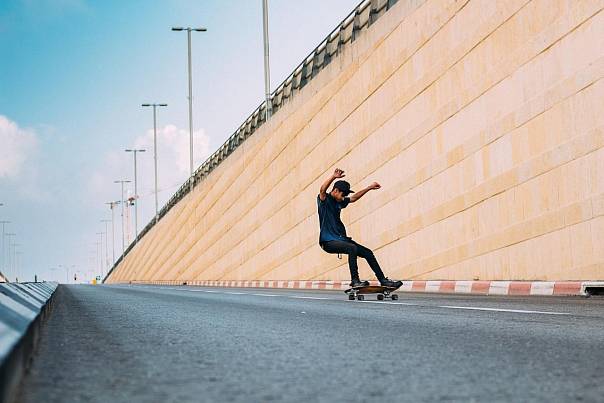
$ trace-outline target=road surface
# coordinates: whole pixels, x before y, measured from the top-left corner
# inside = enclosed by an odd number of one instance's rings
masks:
[[[604,395],[604,298],[496,297],[401,293],[397,302],[349,301],[341,291],[326,291],[144,286],[111,286],[61,285],[55,297],[54,308],[41,333],[41,339],[30,370],[22,383],[17,400],[21,402],[269,402],[486,401],[600,401]]]

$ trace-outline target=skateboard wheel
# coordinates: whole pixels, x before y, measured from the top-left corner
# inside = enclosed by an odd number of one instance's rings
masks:
[[[384,300],[384,295],[382,294],[378,294],[377,297],[377,299],[381,301]]]
[[[363,301],[364,300],[364,296],[362,295],[358,295],[357,298],[359,301]]]
[[[355,296],[351,294],[348,296],[349,300],[355,300]]]
[[[398,300],[398,295],[394,294],[392,296],[391,294],[391,299],[394,300]]]

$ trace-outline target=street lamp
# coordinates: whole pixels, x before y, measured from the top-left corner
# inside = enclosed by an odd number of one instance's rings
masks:
[[[146,149],[127,149],[124,151],[133,153],[134,159],[134,183],[135,189],[134,188],[135,211],[135,243],[138,237],[138,213],[137,215],[138,207],[138,202],[139,196],[138,198],[137,183],[137,152],[146,152]]]
[[[266,120],[268,120],[272,113],[272,104],[270,100],[271,93],[270,92],[270,74],[269,57],[268,16],[268,0],[263,0],[263,28],[264,50],[264,59],[265,81],[266,113]]]
[[[7,270],[7,277],[9,269],[12,273],[11,256],[11,238],[16,236],[18,234],[14,233],[6,233],[5,236],[8,237],[8,250],[7,257],[8,255]]]
[[[193,28],[189,27],[185,28],[181,27],[173,27],[171,31],[187,31],[188,47],[188,73],[189,95],[189,120],[190,142],[190,175],[189,179],[190,183],[190,189],[193,190],[193,182],[192,178],[193,174],[193,136],[192,113],[192,88],[191,47],[191,31],[204,32],[208,30],[203,27]]]
[[[112,263],[116,262],[115,261],[115,239],[114,222],[114,208],[116,205],[121,203],[121,201],[113,201],[104,203],[110,206],[111,213],[112,233]]]
[[[5,247],[5,224],[7,224],[12,223],[9,221],[0,221],[0,224],[2,224],[2,247],[0,251],[0,255],[2,256],[1,263],[2,261],[2,268],[0,271],[4,273],[6,273],[5,260],[5,253],[4,255]]]
[[[24,254],[21,252],[17,252],[15,248],[15,276],[16,280],[18,280],[17,275],[20,273],[22,264],[21,257]],[[15,246],[20,246],[22,245],[18,244],[14,246],[17,247]],[[22,280],[23,282],[23,277]]]
[[[59,268],[61,268],[65,269],[66,273],[66,284],[70,283],[69,282],[69,270],[66,266],[62,265],[58,265]]]
[[[16,243],[12,243],[12,269],[16,282],[19,282],[18,279],[17,255],[17,247],[22,246],[21,244]]]
[[[99,221],[102,223],[105,223],[105,249],[105,265],[104,265],[107,270],[109,270],[108,250],[108,223],[113,221],[112,220],[104,219]]]
[[[155,103],[151,104],[142,104],[142,107],[146,107],[153,106],[153,113],[154,135],[154,161],[155,183],[155,222],[157,222],[159,218],[158,199],[158,184],[157,161],[157,133],[156,126],[157,128],[156,121],[156,109],[158,106],[166,108],[167,104],[158,104]]]
[[[52,272],[56,271],[58,269],[55,267],[51,267],[48,269]],[[58,278],[56,278],[56,281],[59,282]],[[55,278],[54,276],[53,274],[53,278]]]
[[[100,265],[99,270],[102,276],[103,272],[103,263],[102,252],[103,236],[104,232],[99,232],[95,234],[100,236],[100,242],[95,242],[96,248],[96,252],[97,256],[96,259],[97,261]]]
[[[73,273],[73,269],[75,268],[75,265],[70,265],[69,267],[64,265],[60,265],[62,264],[58,265],[59,268],[64,268],[66,271],[66,283],[69,283],[69,268],[71,268]]]
[[[129,183],[132,181],[126,180],[117,180],[113,182],[116,183],[120,183],[121,185],[121,206],[122,228],[122,256],[124,255],[125,249],[124,220],[124,185],[125,183]]]

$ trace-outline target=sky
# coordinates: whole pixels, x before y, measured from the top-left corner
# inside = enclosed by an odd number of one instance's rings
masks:
[[[9,221],[0,240],[0,270],[12,280],[33,281],[35,274],[40,279],[68,282],[89,280],[111,266],[113,253],[111,223],[100,222],[112,219],[108,203],[121,199],[121,186],[115,180],[134,180],[133,154],[123,151],[127,148],[147,149],[137,155],[139,207],[139,232],[154,216],[153,131],[152,108],[142,108],[141,103],[168,103],[157,112],[159,205],[160,209],[189,175],[189,152],[187,49],[186,32],[171,32],[173,26],[207,27],[207,32],[192,32],[194,161],[196,167],[215,151],[264,99],[262,0],[173,0],[155,1],[129,0],[1,0],[0,5],[0,205],[0,221]],[[313,49],[353,10],[361,0],[269,0],[269,22],[271,89],[276,88]],[[120,207],[114,210],[116,260],[122,250]],[[125,196],[134,195],[133,183],[126,185]],[[131,208],[130,231],[134,237],[134,212]]]

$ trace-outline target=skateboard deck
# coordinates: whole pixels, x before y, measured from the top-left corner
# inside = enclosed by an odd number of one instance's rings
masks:
[[[364,294],[377,294],[377,299],[380,300],[388,299],[397,300],[399,295],[391,293],[400,287],[387,287],[383,286],[369,285],[370,286],[353,287],[348,289],[344,291],[349,296],[349,300],[353,300],[356,299],[361,301],[364,300]]]

